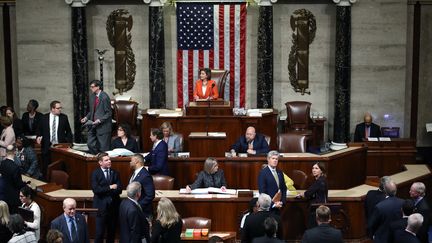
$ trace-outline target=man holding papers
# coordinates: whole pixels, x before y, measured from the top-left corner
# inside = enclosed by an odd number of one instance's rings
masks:
[[[186,190],[189,194],[193,189],[200,188],[206,188],[210,187],[221,188],[222,191],[225,191],[227,186],[223,170],[218,170],[218,164],[215,158],[208,157],[204,163],[204,170],[200,171],[197,178],[193,184],[189,185],[186,186]]]
[[[279,156],[278,152],[273,150],[267,154],[267,158],[268,166],[260,171],[258,178],[258,183],[259,193],[264,193],[269,195],[272,199],[273,204],[272,205],[273,208],[281,208],[286,201],[286,195],[287,189],[282,171],[278,170],[277,168]]]

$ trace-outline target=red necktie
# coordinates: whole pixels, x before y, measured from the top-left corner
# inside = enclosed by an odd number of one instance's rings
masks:
[[[99,100],[98,96],[96,96],[94,104],[93,119],[94,120],[95,111],[97,106],[99,102]]]
[[[369,130],[367,126],[365,128],[365,138],[367,139],[369,136]]]

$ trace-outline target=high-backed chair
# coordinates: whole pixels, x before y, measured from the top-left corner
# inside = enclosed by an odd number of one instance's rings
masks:
[[[211,79],[215,81],[216,82],[219,94],[219,98],[224,99],[224,93],[227,77],[228,77],[229,71],[226,70],[214,69],[212,70],[211,71]]]
[[[306,148],[307,136],[303,134],[299,134],[295,132],[291,132],[287,133],[283,133],[278,135],[278,151],[282,153],[302,153],[306,152]]]
[[[65,171],[59,170],[52,170],[50,176],[50,182],[54,183],[63,187],[63,189],[68,189],[69,187],[69,175]]]
[[[174,178],[169,176],[163,175],[152,175],[153,181],[155,188],[155,190],[172,190],[174,185]]]
[[[306,189],[306,184],[308,176],[307,177],[306,173],[300,170],[295,169],[288,173],[288,176],[293,180],[295,188],[301,190]]]
[[[211,219],[200,217],[191,217],[187,218],[184,218],[182,219],[183,223],[182,231],[184,231],[187,229],[211,229]]]
[[[131,126],[132,132],[133,135],[137,135],[137,123],[138,107],[138,103],[134,101],[127,101],[122,100],[118,101],[115,101],[113,106],[114,108],[114,112],[113,116],[114,120],[116,120],[117,124],[126,123],[127,123]]]
[[[287,117],[285,127],[286,132],[290,131],[294,131],[302,133],[307,135],[311,135],[313,133],[310,129],[310,123],[312,123],[310,116],[310,111],[311,103],[304,101],[294,101],[290,102],[285,103],[287,111]]]

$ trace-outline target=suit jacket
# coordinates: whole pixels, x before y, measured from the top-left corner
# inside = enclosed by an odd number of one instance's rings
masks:
[[[253,141],[253,148],[256,152],[256,154],[265,154],[269,152],[269,146],[265,138],[262,134],[257,133]],[[245,136],[243,134],[236,142],[235,144],[231,146],[231,149],[233,149],[238,153],[246,153],[248,149],[248,143]]]
[[[133,181],[138,181],[141,185],[141,196],[138,201],[141,207],[143,212],[146,217],[152,215],[152,202],[155,197],[155,189],[152,176],[150,174],[147,170],[143,167],[140,171],[135,177]]]
[[[265,219],[269,217],[273,217],[278,223],[278,228],[277,237],[280,238],[282,237],[282,230],[280,216],[277,215],[269,211],[258,211],[258,212],[251,214],[250,215],[246,217],[245,223],[242,231],[241,242],[244,243],[251,243],[254,238],[264,236],[265,234],[264,223]]]
[[[16,137],[20,137],[23,133],[23,125],[21,119],[17,118],[15,119],[13,119],[13,129]]]
[[[368,190],[365,200],[365,208],[366,220],[368,220],[371,216],[373,212],[375,206],[380,202],[385,199],[386,196],[384,192],[380,190],[370,190],[369,192]]]
[[[35,135],[37,132],[38,125],[42,118],[43,114],[39,112],[36,112],[35,116],[34,116],[32,125],[30,128],[29,120],[30,120],[29,116],[29,112],[25,112],[22,116],[21,122],[22,121],[24,135]]]
[[[307,198],[310,202],[311,203],[326,203],[328,198],[328,189],[326,180],[324,176],[320,176],[319,178],[315,180],[312,184],[304,193],[305,198]]]
[[[9,206],[9,210],[12,214],[16,212],[16,208],[21,205],[19,198],[19,193],[20,189],[26,185],[22,180],[21,173],[19,167],[15,164],[13,160],[7,159],[0,162],[0,199],[6,202]]]
[[[167,144],[168,148],[174,150],[171,152],[181,152],[182,150],[182,145],[180,140],[180,136],[176,134],[172,134],[174,135],[169,136]]]
[[[207,99],[210,95],[214,98],[212,99],[217,99],[219,96],[217,85],[215,81],[213,80],[208,80],[206,90],[204,94],[202,91],[202,80],[198,80],[195,85],[194,94],[192,95],[200,97],[198,98],[201,99]],[[212,87],[213,83],[214,85],[213,90]]]
[[[410,233],[405,230],[398,230],[395,234],[395,243],[419,243],[421,242],[417,237]]]
[[[180,243],[181,241],[181,237],[182,227],[183,223],[181,218],[179,218],[178,222],[175,223],[168,228],[162,226],[159,220],[156,221],[152,228],[151,241],[151,243]]]
[[[98,208],[99,212],[102,212],[114,210],[116,213],[120,202],[120,195],[122,191],[122,187],[119,174],[117,171],[110,169],[110,180],[108,181],[105,176],[103,171],[100,167],[92,172],[91,178],[91,182],[92,190],[94,194],[93,201],[93,207]],[[113,184],[117,184],[117,189],[112,189],[108,188]]]
[[[376,205],[372,215],[368,222],[368,231],[371,238],[373,237],[375,243],[387,243],[388,241],[390,230],[390,223],[402,217],[401,208],[402,208],[403,200],[399,198],[395,197],[388,197]]]
[[[271,238],[266,235],[265,236],[254,238],[252,241],[252,243],[283,243],[285,242],[277,238]]]
[[[212,174],[210,174],[204,171],[200,171],[197,178],[194,183],[190,185],[190,189],[203,188],[214,187],[219,188],[223,186],[227,186],[226,180],[225,179],[223,170],[219,169],[216,173]]]
[[[71,237],[66,220],[65,216],[66,215],[62,214],[56,218],[51,222],[51,229],[56,229],[63,233],[63,243],[89,243],[89,239],[87,225],[84,216],[76,212],[75,216],[75,220],[77,229],[77,233],[78,239],[74,241],[71,241]]]
[[[342,243],[343,239],[341,231],[332,227],[331,225],[324,223],[321,224],[311,229],[306,230],[304,234],[301,242],[304,243],[317,243],[315,242],[324,243]]]
[[[149,230],[149,226],[147,220],[138,205],[134,202],[128,198],[126,198],[121,202],[120,207],[119,219],[120,225],[120,243],[141,243],[144,237],[150,243]]]
[[[49,120],[50,116],[50,113],[47,113],[43,115],[38,127],[37,137],[38,136],[42,136],[42,142],[41,142],[43,154],[49,152],[49,149],[51,145],[50,138],[51,140],[50,133],[50,124]],[[59,143],[72,143],[72,133],[68,119],[67,115],[61,113],[58,117],[57,138]]]
[[[281,200],[285,205],[286,201],[286,196],[287,188],[284,179],[283,173],[279,170],[277,170],[277,174],[279,179],[279,188],[278,186],[274,176],[273,175],[269,167],[267,165],[267,167],[261,170],[258,177],[258,181],[259,193],[263,193],[268,194],[272,199],[278,191],[279,189],[281,192]]]
[[[126,145],[124,145],[121,138],[119,137],[118,137],[112,141],[111,145],[111,149],[119,148],[123,148],[128,150],[134,153],[138,153],[139,152],[138,145],[135,139],[131,137],[127,139]]]
[[[423,242],[428,243],[428,233],[430,222],[430,214],[431,212],[428,204],[425,198],[422,198],[415,206],[415,213],[419,213],[423,216],[424,220],[422,226],[417,233],[417,236],[419,240],[423,243]]]
[[[405,229],[407,226],[407,221],[408,217],[404,217],[390,223],[389,232],[389,236],[388,241],[389,243],[393,243],[395,240],[395,236],[397,231],[401,230],[405,230]]]
[[[168,158],[168,147],[165,141],[161,140],[158,144],[150,153],[145,156],[145,162],[150,164],[149,165],[148,170],[151,174],[156,174],[169,175],[168,172],[168,166],[167,162]]]
[[[356,125],[356,127],[354,137],[354,142],[362,142],[365,137],[365,122]],[[373,123],[371,123],[370,128],[369,137],[380,137],[381,135],[381,133],[380,126],[377,125]]]
[[[96,94],[91,94],[89,98],[89,113],[85,116],[89,120],[94,121],[98,119],[102,122],[93,129],[96,129],[96,133],[98,134],[111,133],[112,129],[112,116],[111,101],[107,93],[103,91],[100,91],[98,104],[95,110],[94,105],[96,98]]]

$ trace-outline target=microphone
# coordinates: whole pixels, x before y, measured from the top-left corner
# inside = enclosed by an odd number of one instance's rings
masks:
[[[210,116],[210,107],[211,103],[210,98],[212,97],[213,89],[215,85],[215,83],[212,83],[208,99],[207,115],[206,120],[206,131],[207,137],[209,132],[208,129],[209,122]]]

